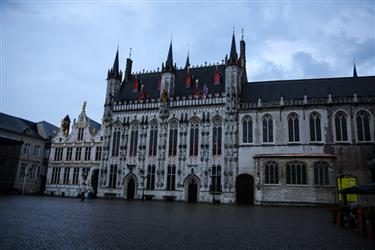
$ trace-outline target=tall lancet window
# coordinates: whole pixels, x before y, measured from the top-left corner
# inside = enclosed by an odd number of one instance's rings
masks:
[[[115,129],[113,133],[112,142],[112,157],[117,157],[119,154],[120,138],[120,131],[119,129]]]
[[[251,118],[248,116],[246,116],[243,120],[242,124],[243,132],[243,143],[252,143],[253,141],[253,124]]]
[[[157,145],[158,129],[158,125],[156,121],[152,121],[150,124],[150,135],[149,152],[149,156],[156,156],[157,150]]]
[[[335,127],[336,137],[336,141],[348,141],[347,121],[347,119],[345,113],[342,111],[340,111],[336,113],[335,118]]]
[[[321,126],[321,121],[320,114],[316,112],[314,112],[310,114],[309,124],[310,122],[310,141],[313,142],[318,142],[322,141]]]
[[[269,143],[273,142],[273,120],[271,115],[267,114],[263,117],[262,123],[263,127],[263,142],[265,143]]]
[[[299,142],[300,138],[299,137],[299,119],[297,114],[295,113],[291,113],[288,117],[288,126],[289,142]]]
[[[198,156],[198,152],[199,140],[198,142],[199,136],[199,121],[198,119],[194,119],[191,121],[190,128],[190,146],[189,155],[192,156]]]
[[[137,155],[138,139],[138,131],[139,127],[137,123],[133,123],[135,124],[132,124],[131,129],[130,143],[129,148],[129,156],[133,157]]]
[[[217,118],[213,120],[213,144],[212,153],[214,156],[219,155],[221,155],[222,141],[222,122],[220,118]]]
[[[357,123],[357,129],[358,141],[363,142],[367,142],[371,141],[370,130],[370,117],[369,113],[363,110],[362,110],[357,113],[356,121]]]
[[[176,122],[174,121],[170,123],[169,138],[169,146],[168,155],[172,157],[176,156],[177,154],[177,142],[178,130],[178,126]]]

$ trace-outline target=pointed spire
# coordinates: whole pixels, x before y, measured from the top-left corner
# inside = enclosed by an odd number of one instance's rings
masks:
[[[187,59],[186,60],[185,69],[188,69],[190,67],[189,54],[189,50],[188,48]]]
[[[165,65],[167,70],[169,70],[173,68],[173,61],[172,46],[172,40],[171,40],[169,48],[168,57],[167,55],[166,65]]]
[[[237,64],[238,57],[236,49],[235,35],[233,30],[231,47],[229,60],[229,64]]]
[[[109,70],[107,78],[110,79],[114,79],[121,80],[122,75],[119,69],[119,48],[117,47],[116,55],[115,58],[114,63],[112,69]]]
[[[113,68],[112,69],[115,75],[119,73],[119,48],[117,48],[117,50],[114,63],[113,66]]]
[[[355,63],[354,62],[353,73],[353,77],[356,78],[358,77]]]

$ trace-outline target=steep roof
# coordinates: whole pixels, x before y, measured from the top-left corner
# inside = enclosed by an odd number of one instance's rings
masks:
[[[208,88],[208,93],[221,93],[225,91],[225,67],[226,67],[223,63],[222,65],[202,66],[204,67],[189,68],[189,72],[192,77],[192,82],[190,87],[185,87],[185,76],[187,72],[187,69],[180,69],[176,71],[175,90],[174,96],[183,96],[192,95],[195,88],[195,80],[198,79],[199,80],[198,85],[200,90],[202,91],[205,84]],[[138,98],[140,91],[134,91],[133,87],[133,83],[136,76],[139,82],[139,83],[144,85],[144,92],[149,95],[149,98],[159,98],[160,94],[160,90],[158,90],[158,82],[161,78],[161,72],[155,72],[151,73],[146,73],[135,75],[133,74],[129,80],[122,83],[120,94],[118,100],[135,100]],[[214,75],[217,69],[221,75],[221,80],[220,84],[214,85]]]
[[[40,133],[37,126],[38,124],[31,121],[9,115],[4,113],[0,113],[0,129],[19,134],[24,134],[33,137],[41,139],[48,139],[43,136],[45,135]],[[39,123],[44,127],[45,127],[46,131],[47,134],[52,135],[53,131],[53,130],[58,131],[57,127],[47,122],[43,121]]]
[[[305,94],[306,94],[308,98],[327,98],[330,93],[332,97],[353,97],[355,92],[359,96],[375,96],[375,76],[367,76],[365,77],[355,77],[332,78],[310,79],[275,81],[253,82],[248,83],[243,86],[241,102],[257,102],[259,97],[263,101],[267,101],[280,100],[281,95],[285,99],[303,99]]]
[[[94,128],[95,130],[95,134],[98,133],[99,129],[100,131],[101,126],[102,125],[97,122],[89,118],[88,117],[89,121],[90,133],[94,133]]]

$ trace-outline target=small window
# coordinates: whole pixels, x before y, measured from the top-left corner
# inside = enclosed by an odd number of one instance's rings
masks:
[[[100,161],[101,160],[102,148],[103,147],[97,146],[96,149],[95,157],[95,161]]]
[[[82,148],[83,147],[77,147],[76,150],[75,159],[76,161],[80,161],[81,160]]]
[[[247,117],[244,118],[242,123],[243,133],[243,143],[252,143],[253,141],[253,124],[251,118],[247,116]]]
[[[78,141],[82,141],[83,139],[84,132],[84,128],[78,128],[78,134],[77,139]]]
[[[314,164],[314,181],[315,185],[329,185],[329,173],[328,164],[325,162],[318,162]]]
[[[339,111],[335,116],[335,127],[336,137],[336,141],[341,142],[347,142],[348,140],[347,122],[347,118],[344,112],[343,111]]]
[[[291,162],[287,164],[286,174],[287,180],[287,184],[303,184],[303,185],[307,184],[306,171],[306,167],[304,163],[300,162]]]
[[[289,142],[299,142],[299,122],[298,115],[295,113],[291,113],[288,117],[288,128]]]
[[[273,142],[273,123],[272,116],[268,114],[264,116],[262,121],[263,125],[263,142],[265,143],[269,143]]]
[[[174,165],[168,165],[167,180],[167,190],[175,190],[175,184],[176,170],[176,166]]]
[[[357,121],[357,131],[358,141],[361,142],[369,142],[371,141],[370,130],[370,117],[369,113],[363,110],[362,110],[357,113],[356,123]]]
[[[277,162],[273,161],[267,161],[265,167],[265,183],[268,184],[278,184],[279,182],[278,167]]]
[[[310,122],[310,141],[313,142],[318,142],[322,141],[321,126],[321,119],[319,113],[315,112],[314,112],[310,114],[309,124]]]

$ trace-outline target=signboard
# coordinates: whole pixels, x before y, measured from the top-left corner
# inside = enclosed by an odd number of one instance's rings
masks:
[[[342,201],[342,196],[341,191],[344,189],[351,187],[356,186],[356,178],[350,177],[343,177],[337,179],[337,182],[339,194],[339,201]],[[356,194],[347,194],[347,202],[355,202],[359,199],[358,198]]]

